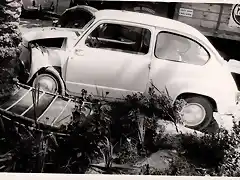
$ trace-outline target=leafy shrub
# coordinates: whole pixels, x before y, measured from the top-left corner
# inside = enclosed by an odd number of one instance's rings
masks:
[[[190,160],[194,164],[199,167],[206,169],[206,173],[210,175],[225,176],[239,176],[240,168],[239,163],[240,153],[239,149],[240,137],[239,138],[240,130],[240,123],[234,122],[233,131],[228,131],[221,128],[217,133],[212,135],[206,134],[202,137],[198,137],[193,135],[186,136],[182,136],[182,151],[184,151],[184,156]]]
[[[136,163],[136,162],[140,157],[139,153],[138,155],[138,149],[137,144],[136,142],[132,142],[131,139],[127,139],[127,143],[126,141],[125,143],[121,145],[119,152],[117,153],[117,157],[116,157],[114,162],[118,164],[123,164],[130,163],[128,164]]]
[[[107,102],[104,98],[96,101],[83,90],[82,97],[76,100],[76,107],[73,111],[73,121],[66,127],[61,127],[68,130],[69,136],[61,137],[56,136],[54,142],[48,140],[49,132],[43,132],[43,138],[39,138],[37,131],[28,129],[29,133],[19,133],[10,132],[11,138],[6,133],[2,135],[7,141],[12,142],[11,148],[15,145],[17,150],[12,156],[18,158],[16,168],[10,168],[10,171],[21,170],[21,172],[30,172],[69,173],[84,173],[91,165],[103,162],[106,173],[111,173],[113,163],[122,164],[132,164],[142,157],[145,157],[155,149],[151,143],[152,139],[156,136],[155,131],[157,126],[156,122],[160,119],[164,119],[175,122],[177,116],[176,108],[164,93],[157,95],[152,91],[148,95],[136,94],[127,97],[124,102]],[[40,151],[45,151],[39,158],[39,147],[44,141],[48,142],[45,148]],[[34,164],[39,164],[39,160],[43,166]],[[16,145],[21,141],[21,146]],[[19,135],[23,138],[20,140],[18,136]],[[89,104],[82,104],[87,101]],[[10,146],[5,144],[5,148]],[[16,152],[25,152],[20,154]],[[16,141],[11,140],[16,138]]]
[[[21,35],[18,28],[17,24],[6,22],[0,21],[0,90],[0,97],[1,99],[9,96],[14,88],[14,83],[13,78],[16,78],[18,74],[18,63],[17,59],[18,59],[20,54],[20,50],[19,45],[21,41]]]
[[[173,158],[170,163],[170,167],[168,169],[162,170],[156,169],[158,168],[150,167],[147,172],[146,170],[144,174],[149,175],[166,175],[183,176],[200,176],[205,175],[205,171],[203,169],[199,168],[198,168],[193,164],[190,163],[187,159],[183,157],[178,157],[180,158]]]

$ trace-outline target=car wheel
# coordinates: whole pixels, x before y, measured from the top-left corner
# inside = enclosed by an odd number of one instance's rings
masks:
[[[190,97],[183,99],[187,102],[182,109],[180,113],[183,122],[186,127],[197,130],[202,130],[208,126],[211,122],[213,119],[213,109],[212,105],[206,98],[202,97]]]
[[[53,93],[55,94],[60,92],[59,84],[57,78],[51,74],[47,73],[42,73],[35,77],[35,79],[33,81],[32,85],[34,88],[48,92]]]

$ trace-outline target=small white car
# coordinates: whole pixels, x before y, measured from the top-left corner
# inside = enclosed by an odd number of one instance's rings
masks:
[[[77,32],[72,30],[65,31],[57,29],[34,31],[24,35],[27,48],[31,45],[30,60],[25,59],[23,54],[20,59],[24,67],[28,64],[29,75],[26,82],[34,86],[39,85],[44,90],[77,96],[81,96],[81,90],[84,89],[96,96],[108,93],[108,98],[121,98],[134,92],[146,92],[151,82],[161,91],[167,89],[169,94],[173,100],[184,99],[189,103],[182,109],[183,119],[186,126],[195,129],[201,129],[207,126],[213,119],[213,112],[217,112],[221,114],[231,114],[231,107],[235,107],[239,96],[238,90],[235,82],[223,59],[206,37],[193,27],[177,21],[152,15],[140,13],[116,10],[101,10],[94,13],[94,17],[85,27]],[[38,44],[48,47],[33,46],[34,43],[29,43],[37,40]],[[54,42],[59,45],[49,45]]]

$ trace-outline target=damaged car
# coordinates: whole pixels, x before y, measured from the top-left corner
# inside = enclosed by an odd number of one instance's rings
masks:
[[[36,53],[41,51],[40,58],[44,53],[51,54],[56,54],[50,57],[56,59],[56,61],[52,60],[50,61],[52,66],[56,67],[60,67],[60,59],[57,54],[65,54],[69,49],[73,48],[75,44],[79,38],[81,33],[95,20],[91,19],[82,29],[68,28],[49,27],[37,28],[31,28],[31,31],[26,33],[22,35],[22,43],[20,44],[21,52],[19,59],[20,73],[19,80],[24,83],[28,84],[32,82],[33,75],[32,71],[34,72],[35,59],[38,59],[38,55]],[[40,61],[35,61],[38,62]]]
[[[163,91],[167,89],[168,93],[174,101],[183,99],[188,103],[183,108],[181,112],[184,124],[188,127],[195,129],[202,129],[209,125],[213,119],[213,113],[217,112],[224,115],[231,115],[231,109],[236,106],[239,99],[239,93],[235,82],[223,59],[218,52],[205,36],[193,27],[177,21],[152,15],[134,12],[115,10],[100,10],[94,13],[94,18],[85,26],[80,30],[69,29],[64,31],[61,29],[53,29],[37,32],[33,31],[25,34],[25,41],[23,43],[28,52],[20,57],[22,66],[27,70],[28,77],[26,83],[43,90],[64,95],[77,96],[81,96],[82,90],[83,89],[97,97],[107,94],[107,99],[121,99],[127,95],[138,92],[143,93],[147,92],[152,83],[160,90]]]
[[[21,70],[20,77],[20,81],[25,83],[29,81],[31,77],[32,79],[32,72],[36,63],[43,63],[43,61],[36,61],[35,63],[35,59],[39,59],[39,55],[40,57],[46,53],[51,55],[55,54],[56,56],[61,53],[66,52],[67,49],[73,47],[79,35],[79,31],[74,31],[74,29],[71,30],[73,31],[64,31],[64,29],[59,30],[51,28],[45,28],[41,29],[37,28],[33,28],[32,31],[23,35],[23,40],[20,47],[21,49],[21,53],[19,59]],[[53,60],[51,60],[55,62],[50,64],[52,65],[57,66],[60,66],[60,61],[57,63]],[[36,52],[36,47],[40,50],[41,54],[37,55]],[[51,58],[59,60],[61,59],[60,58],[51,56]]]

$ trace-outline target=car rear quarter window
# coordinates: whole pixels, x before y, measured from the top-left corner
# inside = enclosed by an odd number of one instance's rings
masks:
[[[167,60],[180,62],[197,65],[204,65],[208,61],[210,57],[209,54],[203,46],[191,39],[177,34],[166,32],[160,32],[159,34],[158,32],[155,48],[155,55],[157,58]]]

